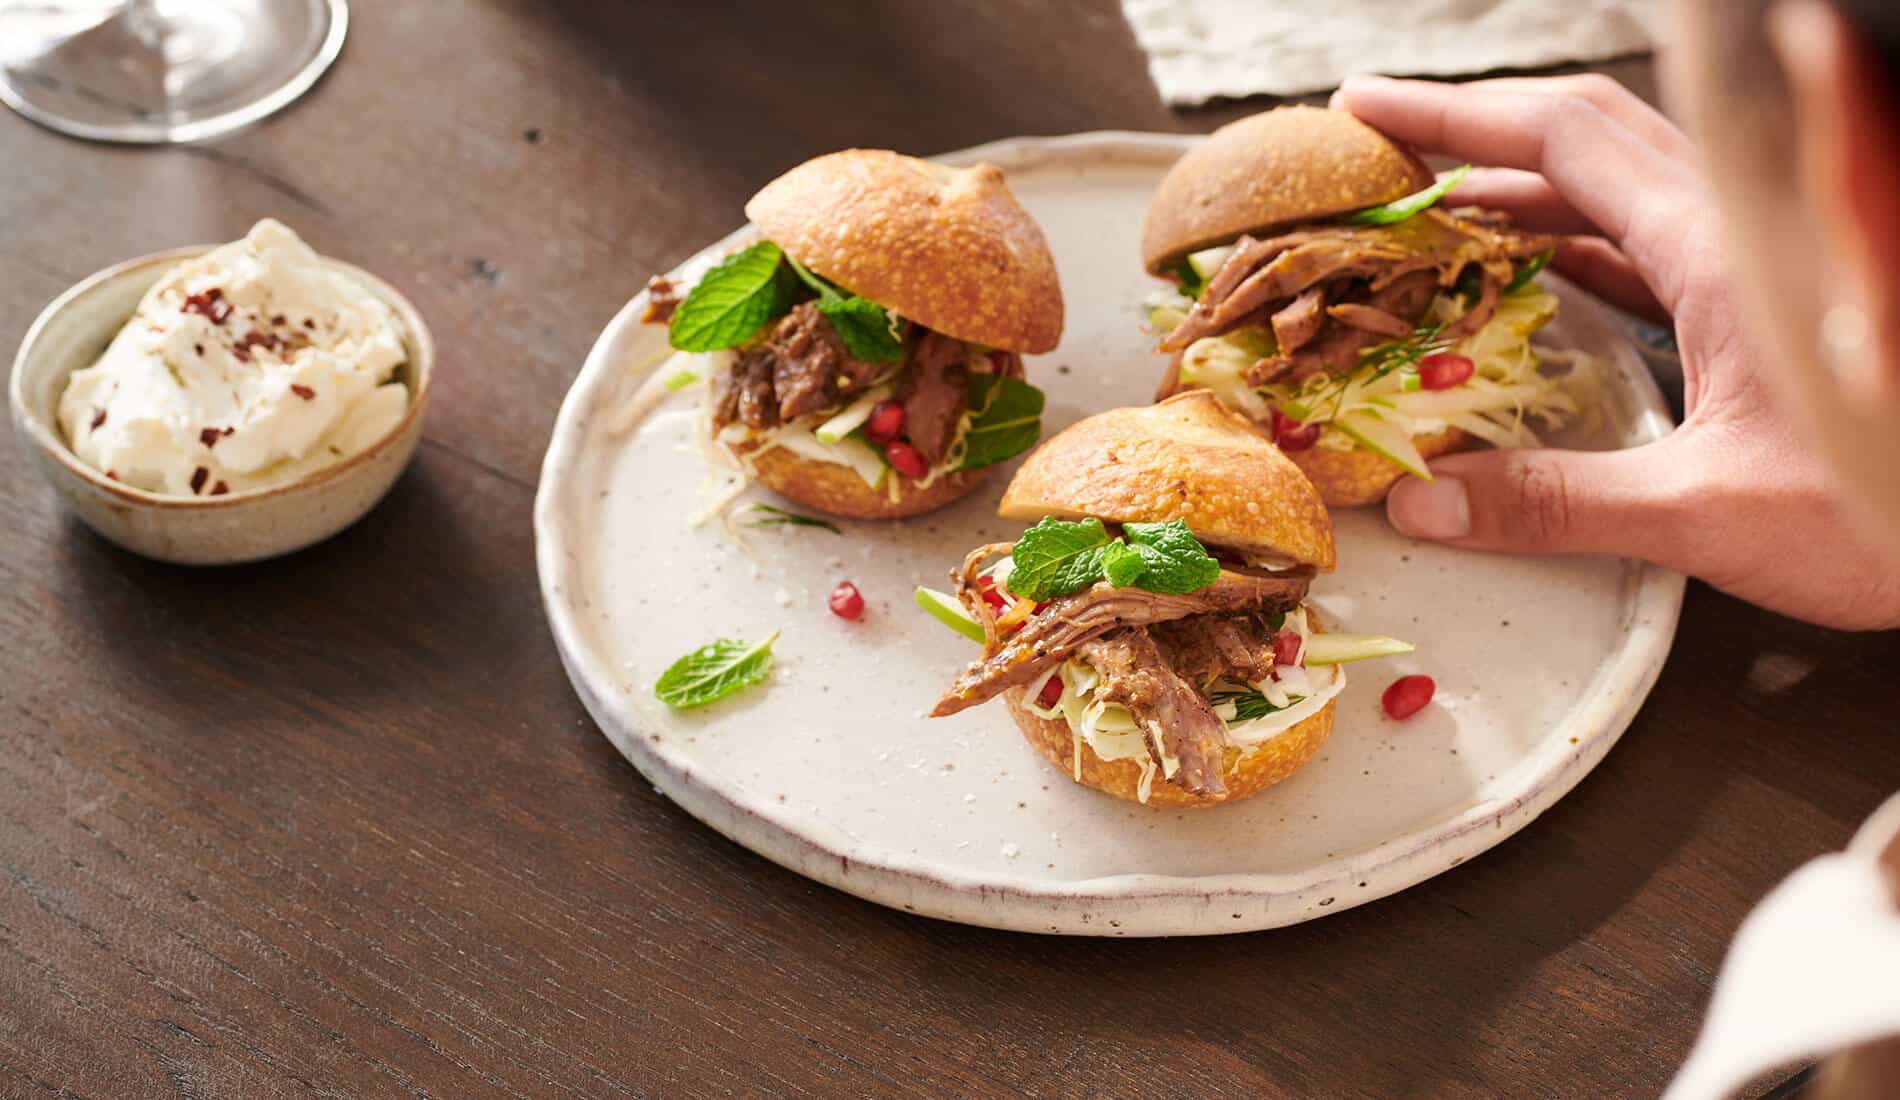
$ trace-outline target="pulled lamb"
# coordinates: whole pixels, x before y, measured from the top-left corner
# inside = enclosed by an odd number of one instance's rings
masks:
[[[795,305],[764,340],[740,351],[728,372],[713,381],[713,429],[717,431],[737,421],[754,430],[769,430],[805,415],[838,409],[890,374],[901,379],[896,399],[904,406],[908,440],[930,466],[942,462],[952,446],[969,397],[968,344],[912,323],[906,338],[904,360],[898,365],[855,359],[815,302]],[[1005,353],[992,353],[1000,369],[1020,378],[1021,357]]]
[[[1518,231],[1495,213],[1432,208],[1396,224],[1381,226],[1341,224],[1313,226],[1266,238],[1242,236],[1182,323],[1163,339],[1161,350],[1179,352],[1197,340],[1248,325],[1268,326],[1275,335],[1276,352],[1253,365],[1247,380],[1257,386],[1285,380],[1298,381],[1320,371],[1339,373],[1352,369],[1365,349],[1411,335],[1438,291],[1456,285],[1469,268],[1475,268],[1476,295],[1465,314],[1445,328],[1440,336],[1456,341],[1479,331],[1492,317],[1503,287],[1513,278],[1515,262],[1554,248],[1556,238]]]
[[[991,544],[970,553],[955,577],[959,599],[985,628],[984,656],[970,665],[936,704],[931,716],[945,716],[986,701],[1008,689],[1032,684],[1072,655],[1087,661],[1100,677],[1096,697],[1125,706],[1135,717],[1156,763],[1178,762],[1167,780],[1192,793],[1214,796],[1225,794],[1226,725],[1215,712],[1206,692],[1223,676],[1254,683],[1272,674],[1276,634],[1268,617],[1298,608],[1314,575],[1310,567],[1275,573],[1224,563],[1217,581],[1192,593],[1173,595],[1098,583],[1079,592],[1040,603],[1025,617],[1011,622],[990,597],[983,569],[988,559],[1011,551],[1011,544]]]

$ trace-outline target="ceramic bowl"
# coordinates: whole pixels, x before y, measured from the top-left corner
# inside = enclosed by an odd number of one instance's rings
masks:
[[[148,492],[118,483],[81,461],[70,449],[58,423],[57,406],[70,374],[91,365],[132,315],[144,293],[171,268],[214,247],[193,246],[134,259],[99,272],[65,292],[42,312],[25,336],[13,365],[9,394],[13,424],[42,471],[84,522],[115,544],[147,557],[187,565],[231,564],[280,556],[325,539],[359,519],[384,496],[410,459],[420,439],[431,387],[436,352],[428,329],[412,305],[389,285],[356,267],[326,258],[325,262],[376,294],[395,311],[405,330],[408,359],[395,375],[410,391],[409,411],[386,436],[356,455],[293,482],[214,497],[182,497]]]

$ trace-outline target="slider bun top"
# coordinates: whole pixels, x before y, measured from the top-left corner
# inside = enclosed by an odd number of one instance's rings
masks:
[[[1114,409],[1079,421],[1044,442],[1024,463],[1003,495],[999,515],[1030,521],[1049,515],[1067,519],[1095,517],[1112,523],[1184,521],[1202,542],[1257,558],[1289,559],[1327,573],[1336,563],[1333,529],[1319,493],[1298,467],[1253,425],[1206,390],[1190,390],[1152,406]]]
[[[1000,169],[990,164],[951,168],[881,150],[852,149],[820,156],[791,169],[758,192],[744,207],[748,218],[771,240],[812,271],[919,324],[964,341],[1022,353],[1044,353],[1057,346],[1063,323],[1063,302],[1055,265],[1039,226],[1009,192]]]
[[[1143,265],[1154,275],[1192,251],[1229,242],[1242,234],[1264,234],[1396,200],[1433,183],[1433,175],[1413,153],[1346,112],[1306,106],[1285,106],[1238,120],[1219,129],[1180,158],[1162,180],[1147,210],[1140,243]]]

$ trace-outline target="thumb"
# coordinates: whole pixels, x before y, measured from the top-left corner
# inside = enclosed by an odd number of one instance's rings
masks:
[[[1527,448],[1452,454],[1431,463],[1432,482],[1409,477],[1396,484],[1387,500],[1387,515],[1395,528],[1408,536],[1478,549],[1535,553],[1605,553],[1656,560],[1670,556],[1676,497],[1664,482],[1671,469],[1659,442],[1631,449],[1598,453]]]

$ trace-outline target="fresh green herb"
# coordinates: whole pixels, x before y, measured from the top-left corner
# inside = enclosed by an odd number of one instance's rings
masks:
[[[1124,525],[1124,535],[1132,548],[1141,558],[1146,568],[1139,578],[1129,582],[1149,591],[1165,594],[1184,594],[1196,591],[1214,583],[1220,575],[1220,565],[1194,536],[1182,519],[1164,523],[1129,523]],[[1119,587],[1127,587],[1126,583],[1114,582]]]
[[[761,503],[751,505],[750,511],[764,514],[757,518],[745,521],[741,525],[747,527],[760,527],[784,525],[819,528],[841,536],[842,532],[835,524],[828,521],[791,512]]]
[[[781,271],[782,250],[771,241],[761,241],[727,258],[707,271],[676,310],[669,324],[669,341],[676,349],[704,352],[732,347],[747,341],[768,322],[790,311],[795,291],[793,283]]]
[[[1436,324],[1417,328],[1409,336],[1368,349],[1361,354],[1357,367],[1359,371],[1371,370],[1361,382],[1369,384],[1403,367],[1412,365],[1450,345],[1439,338],[1444,326]]]
[[[1110,542],[1101,549],[1101,563],[1104,576],[1115,588],[1127,587],[1136,583],[1148,572],[1148,563],[1141,553],[1126,542],[1118,539]]]
[[[1206,281],[1184,257],[1167,266],[1166,270],[1174,275],[1178,281],[1181,292],[1189,298],[1198,300],[1206,288]]]
[[[1554,256],[1554,249],[1547,249],[1526,261],[1517,271],[1514,276],[1503,288],[1502,294],[1508,295],[1523,288],[1550,263]]]
[[[1472,166],[1466,164],[1454,168],[1429,187],[1389,203],[1365,209],[1349,215],[1344,219],[1347,223],[1374,226],[1389,225],[1404,221],[1435,204],[1463,180]]]
[[[1033,447],[1041,435],[1041,416],[1045,399],[1041,390],[1021,380],[993,374],[970,374],[968,404],[973,417],[965,434],[965,453],[958,470],[974,470],[1009,459]]]
[[[840,288],[811,272],[795,259],[787,256],[787,260],[796,277],[818,293],[817,307],[831,323],[853,357],[868,362],[894,362],[903,358],[904,352],[899,321],[885,308],[867,299],[843,292]]]
[[[1460,272],[1452,288],[1453,293],[1465,302],[1467,309],[1475,304],[1482,296],[1483,270],[1478,264],[1466,264]]]
[[[1235,723],[1251,721],[1264,717],[1285,708],[1275,706],[1260,692],[1252,690],[1214,691],[1209,697],[1212,704],[1231,703],[1235,705],[1235,715],[1231,722]]]
[[[677,709],[688,709],[709,704],[765,680],[772,665],[771,647],[780,633],[776,631],[757,644],[727,639],[717,640],[675,661],[660,677],[654,692],[662,702]]]
[[[1102,522],[1094,517],[1071,523],[1047,517],[1021,535],[1012,552],[1013,567],[1004,583],[1011,593],[1023,598],[1042,600],[1075,592],[1103,578],[1102,551],[1111,541]]]
[[[1022,535],[1012,550],[1013,567],[1004,584],[1016,597],[1045,600],[1073,593],[1104,579],[1116,587],[1137,587],[1162,594],[1186,594],[1210,585],[1219,577],[1220,567],[1182,522],[1125,524],[1124,535],[1111,538],[1100,520],[1092,518],[1072,522],[1046,517]]]
[[[1307,415],[1298,417],[1303,423],[1328,422],[1338,415],[1347,392],[1351,387],[1368,385],[1396,371],[1413,366],[1426,357],[1449,348],[1452,342],[1440,338],[1444,324],[1417,327],[1411,335],[1363,350],[1354,370],[1344,375],[1303,403]],[[1320,410],[1330,403],[1331,411],[1322,415]]]

